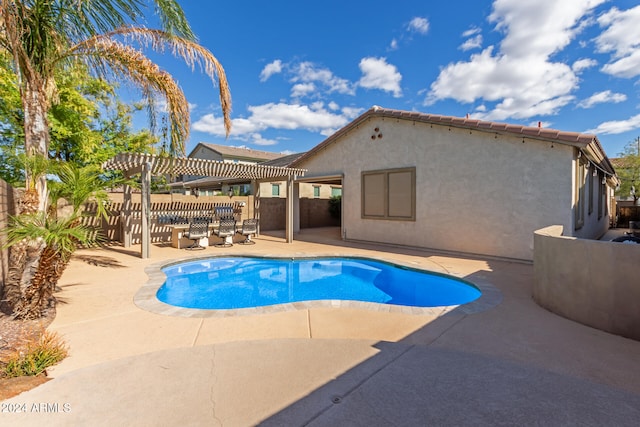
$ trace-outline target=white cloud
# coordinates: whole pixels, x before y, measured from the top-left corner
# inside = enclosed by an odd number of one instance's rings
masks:
[[[470,50],[475,48],[479,48],[481,47],[483,42],[483,38],[481,34],[479,34],[466,40],[459,48],[464,51]]]
[[[402,77],[395,66],[386,62],[386,58],[378,58],[368,57],[362,59],[358,65],[363,75],[357,84],[363,88],[372,89],[379,89],[387,92],[391,92],[395,98],[402,96],[400,84]]]
[[[429,29],[429,22],[426,18],[420,17],[415,17],[409,22],[408,27],[409,31],[414,32],[421,34],[426,34]]]
[[[259,133],[269,129],[278,129],[295,130],[302,129],[315,132],[326,133],[331,133],[348,123],[351,117],[345,112],[338,114],[328,111],[320,101],[311,105],[275,103],[247,107],[251,115],[246,118],[236,118],[232,120],[231,138],[250,139],[264,145],[268,140],[259,137]],[[222,117],[217,117],[212,114],[206,114],[192,124],[194,130],[217,136],[225,136],[225,131]]]
[[[489,18],[504,35],[497,51],[491,45],[480,53],[471,55],[469,60],[449,64],[442,69],[436,81],[432,83],[425,103],[429,105],[440,100],[449,98],[462,102],[471,103],[477,100],[495,102],[494,108],[475,115],[480,118],[492,120],[503,120],[509,118],[526,118],[538,115],[556,114],[565,105],[573,100],[572,92],[578,87],[579,80],[572,68],[566,64],[552,61],[551,57],[565,48],[581,28],[580,23],[594,8],[605,0],[573,0],[569,2],[560,2],[556,0],[541,0],[534,2],[523,2],[519,0],[496,0]]]
[[[635,7],[624,11],[621,11],[615,7],[598,18],[598,23],[607,29],[596,38],[596,45],[599,52],[608,53],[612,55],[611,61],[602,68],[603,72],[619,77],[630,78],[640,75],[640,6]]]
[[[348,80],[340,78],[334,75],[329,69],[320,67],[311,62],[301,62],[291,69],[293,76],[290,82],[317,83],[321,84],[327,88],[326,92],[336,92],[342,94],[355,95],[354,89]]]
[[[626,120],[610,121],[604,122],[597,126],[596,128],[585,131],[585,133],[598,134],[618,134],[626,132],[640,129],[640,113]]]
[[[202,132],[217,136],[225,136],[226,134],[222,117],[217,117],[211,113],[201,117],[192,124],[192,129],[196,131]],[[259,123],[256,123],[244,118],[236,118],[232,120],[232,135],[246,135],[261,130]]]
[[[252,106],[248,108],[251,113],[250,120],[260,123],[264,128],[287,129],[304,129],[314,131],[331,128],[334,129],[345,125],[347,121],[344,117],[330,112],[323,107],[321,103],[311,106],[298,104],[270,103],[258,106]]]
[[[282,72],[283,65],[281,60],[278,59],[266,65],[263,69],[260,74],[260,82],[264,82],[269,79],[272,75],[277,74]]]
[[[277,141],[272,139],[268,139],[264,138],[261,134],[257,133],[255,133],[250,135],[250,142],[256,145],[263,146],[267,146],[276,145]]]
[[[572,70],[577,73],[579,73],[585,69],[593,67],[597,65],[598,63],[596,60],[588,58],[584,58],[578,60],[574,62],[572,66]]]
[[[296,98],[302,97],[314,92],[316,90],[316,86],[312,83],[300,83],[294,85],[291,90],[291,97]]]
[[[389,50],[397,50],[398,48],[398,43],[397,39],[393,38],[389,46]]]
[[[524,2],[520,0],[496,0],[488,21],[496,23],[496,28],[505,32],[506,35],[500,46],[501,53],[518,57],[525,56],[539,56],[546,57],[561,50],[568,45],[578,31],[582,29],[580,25],[582,19],[597,6],[607,0],[575,0],[569,1],[543,0]]]
[[[609,90],[605,90],[607,91],[598,92],[594,94],[590,97],[584,100],[577,104],[578,107],[587,109],[592,107],[597,104],[604,103],[618,103],[623,102],[627,100],[627,96],[625,94],[612,92]]]
[[[470,29],[463,32],[462,37],[465,38],[471,37],[481,33],[481,29],[477,27],[471,27]]]

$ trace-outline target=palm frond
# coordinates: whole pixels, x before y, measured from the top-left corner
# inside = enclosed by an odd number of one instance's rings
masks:
[[[149,47],[158,52],[164,52],[168,50],[176,57],[183,60],[193,71],[197,66],[210,78],[214,86],[218,85],[220,102],[224,121],[226,134],[228,136],[231,130],[231,120],[230,115],[232,107],[230,89],[224,68],[215,56],[209,50],[195,42],[163,31],[139,27],[126,26],[102,35],[96,38],[112,39],[116,37],[122,37],[126,40],[134,41],[145,47]]]
[[[41,211],[35,214],[21,215],[11,217],[9,226],[6,231],[7,239],[6,247],[10,247],[25,240],[44,243],[49,247],[53,248],[58,253],[65,256],[74,252],[77,248],[79,244],[88,245],[94,244],[97,242],[95,234],[92,229],[79,223],[79,217],[75,215],[65,218],[51,218]]]
[[[78,167],[72,163],[63,162],[57,165],[54,171],[59,178],[59,182],[50,182],[51,191],[50,195],[52,199],[58,199],[63,198],[69,202],[73,207],[73,211],[74,215],[80,215],[84,204],[88,202],[95,202],[97,207],[95,212],[97,216],[107,217],[107,212],[106,207],[109,200],[108,194],[105,189],[113,183],[104,181],[100,175],[100,170],[97,166],[91,165],[82,167]],[[52,204],[57,204],[57,200],[52,200]]]
[[[179,86],[169,73],[164,71],[138,50],[117,41],[101,36],[97,36],[74,47],[70,53],[90,60],[94,69],[99,69],[102,74],[111,74],[118,78],[132,81],[141,91],[143,96],[149,100],[152,107],[155,96],[160,95],[165,98],[170,119],[170,130],[174,151],[183,154],[184,150],[184,143],[188,137],[189,133],[190,118],[187,99]]]
[[[26,184],[26,189],[34,189],[37,183],[41,177],[45,176],[48,171],[49,171],[50,165],[49,159],[40,153],[32,152],[27,152],[25,153],[19,153],[16,157],[18,162],[25,172]]]
[[[170,34],[180,36],[186,39],[194,41],[197,40],[189,25],[183,10],[176,0],[155,0],[156,8],[156,13],[161,21],[163,30]]]

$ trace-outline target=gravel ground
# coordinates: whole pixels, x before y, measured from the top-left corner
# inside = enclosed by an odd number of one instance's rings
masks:
[[[0,400],[4,400],[37,386],[48,380],[47,376],[8,378],[3,377],[3,369],[6,362],[11,355],[23,348],[29,341],[38,339],[56,315],[53,310],[48,315],[41,319],[24,321],[20,320],[15,320],[10,316],[4,313],[0,312]]]

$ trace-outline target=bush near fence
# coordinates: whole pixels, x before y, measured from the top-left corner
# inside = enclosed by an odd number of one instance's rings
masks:
[[[617,227],[622,228],[629,228],[629,221],[640,221],[640,206],[626,206],[618,204],[617,211],[618,216]]]

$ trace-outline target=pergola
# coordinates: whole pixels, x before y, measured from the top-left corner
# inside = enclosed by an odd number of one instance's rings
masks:
[[[222,179],[245,179],[253,182],[268,181],[287,181],[286,202],[286,221],[285,234],[287,243],[293,242],[293,183],[296,177],[304,176],[305,169],[252,164],[233,163],[202,159],[178,157],[164,157],[148,154],[140,154],[122,153],[103,163],[102,168],[106,170],[118,170],[123,172],[126,177],[131,177],[140,174],[141,186],[141,258],[149,258],[151,242],[150,229],[150,221],[151,207],[150,202],[151,176],[166,174],[218,177]],[[131,187],[126,186],[124,190],[123,211],[125,224],[125,246],[131,242],[132,207],[131,198]]]

